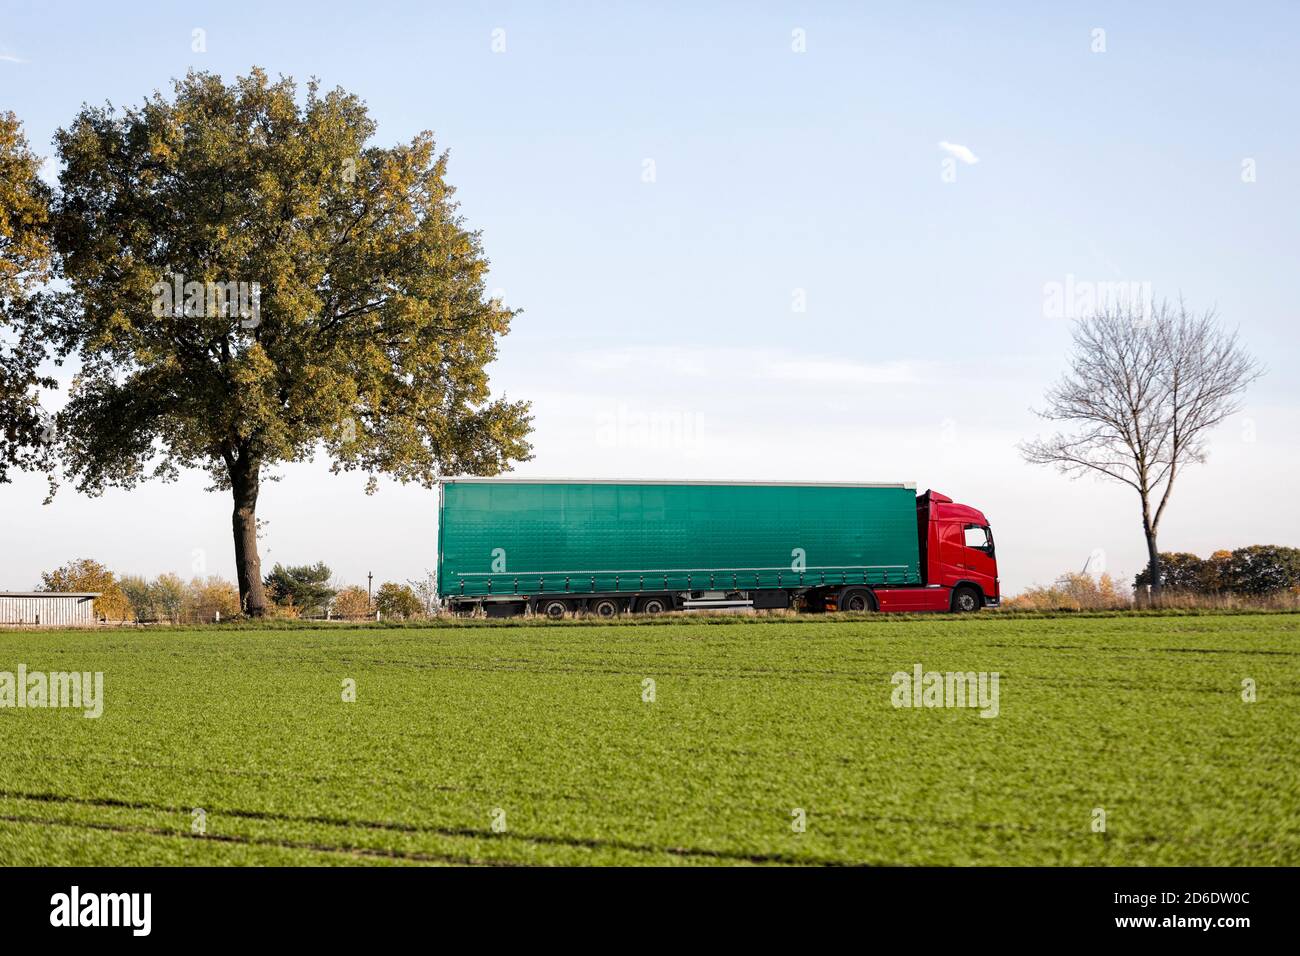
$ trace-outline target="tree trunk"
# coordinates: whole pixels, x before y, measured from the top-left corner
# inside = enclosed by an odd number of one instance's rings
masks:
[[[1156,533],[1148,528],[1146,536],[1149,558],[1149,573],[1151,584],[1151,595],[1153,599],[1159,597],[1162,589],[1161,578],[1161,568]]]
[[[241,604],[246,614],[253,617],[265,615],[266,603],[257,544],[256,506],[259,489],[259,468],[257,463],[240,460],[231,469],[231,479],[234,502],[233,522],[236,568]]]

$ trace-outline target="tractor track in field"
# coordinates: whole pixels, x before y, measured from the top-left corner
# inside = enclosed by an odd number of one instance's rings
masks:
[[[338,845],[318,842],[224,834],[197,834],[148,826],[0,814],[0,823],[81,830],[182,840],[207,841],[231,845],[295,850],[343,856],[364,860],[390,860],[411,863],[495,867],[535,867],[549,864],[509,859],[482,858],[461,854]],[[803,857],[784,854],[749,854],[675,847],[654,847],[624,842],[494,833],[487,831],[428,828],[413,828],[446,836],[511,840],[538,845],[557,845],[571,848],[617,850],[733,864],[768,864],[843,868],[882,865],[851,861]],[[1208,846],[1223,843],[1246,849],[1273,850],[1281,848],[1281,844],[1237,841],[1209,841],[1186,838],[1172,840],[1156,834],[1136,834],[1116,842],[1138,845],[1173,844]],[[905,822],[929,826],[945,826],[947,821],[923,821],[896,818],[895,822]],[[341,823],[332,825],[388,828],[374,823]],[[985,824],[979,829],[995,829],[998,825]],[[1032,830],[1036,828],[1013,826],[1009,829]],[[242,812],[232,816],[249,816]]]
[[[346,774],[315,774],[301,773],[290,770],[266,770],[230,767],[196,766],[187,764],[155,762],[126,758],[89,755],[81,759],[117,768],[128,768],[134,770],[157,770],[179,772],[192,775],[206,774],[245,778],[258,778],[268,780],[286,780],[319,784],[327,784],[351,780]],[[417,785],[423,790],[455,794],[496,792],[485,787],[463,786],[429,783],[421,781]],[[28,751],[22,755],[26,758],[61,760],[65,757],[57,753]],[[0,790],[0,799],[10,796],[16,799],[27,799],[28,795]],[[413,782],[399,778],[384,778],[377,781],[388,785]]]
[[[778,670],[750,667],[742,669],[692,668],[677,666],[658,667],[641,662],[635,667],[583,666],[582,662],[560,662],[568,666],[555,666],[550,662],[525,659],[498,659],[476,663],[464,661],[440,662],[397,660],[382,658],[360,658],[340,657],[335,659],[315,658],[280,658],[278,664],[291,660],[334,668],[342,666],[369,666],[413,671],[426,670],[454,673],[529,673],[541,675],[573,675],[599,677],[640,677],[642,672],[652,673],[657,677],[698,677],[724,679],[775,679],[794,680],[831,678],[848,682],[859,681],[874,676],[857,671],[782,668]]]
[[[7,815],[0,815],[0,822],[113,833],[123,835],[140,835],[182,840],[209,841],[225,844],[299,850],[364,858],[398,860],[415,863],[437,863],[474,866],[524,866],[508,861],[481,860],[469,856],[388,850],[379,848],[345,847],[301,841],[294,841],[225,835],[201,835],[152,827]]]
[[[1078,651],[1091,653],[1102,652],[1109,654],[1158,654],[1163,653],[1253,655],[1295,657],[1300,657],[1300,650],[1246,649],[1210,647],[1137,647],[1129,645],[1066,645],[995,642],[982,642],[977,646],[991,648],[1003,648],[1015,650]]]
[[[848,686],[869,687],[879,686],[889,687],[893,671],[861,672],[839,671],[750,669],[745,671],[730,671],[644,667],[637,670],[594,667],[499,666],[495,665],[468,666],[382,660],[361,660],[342,658],[337,661],[311,661],[332,666],[376,666],[390,669],[388,673],[406,670],[426,670],[453,673],[533,674],[538,676],[617,677],[633,680],[652,675],[656,680],[678,678],[748,681],[752,680],[789,682],[832,681]],[[1065,678],[1004,670],[999,675],[1004,685],[1013,680],[1050,687],[1081,688],[1101,687],[1142,692],[1163,689],[1160,683],[1153,684],[1151,678],[1137,679],[1122,677]],[[1207,684],[1195,686],[1170,678],[1164,682],[1170,691],[1215,694],[1239,692],[1239,688]],[[1293,696],[1283,689],[1278,696]],[[1130,659],[1140,661],[1145,659],[1135,655]],[[1111,663],[1122,659],[1112,656]],[[1021,662],[1014,662],[1014,666],[1021,667]]]
[[[400,834],[423,834],[447,838],[496,840],[591,850],[612,850],[729,863],[774,864],[831,867],[850,867],[868,865],[858,861],[780,853],[757,853],[676,846],[658,846],[622,840],[502,832],[464,827],[450,827],[329,817],[319,815],[301,816],[271,812],[233,809],[209,811],[209,817],[223,815],[257,822],[323,826]],[[852,813],[841,816],[857,822],[953,831],[970,830],[986,833],[1073,836],[1075,829],[999,821],[918,817],[895,814]],[[498,866],[545,865],[494,859],[481,860],[461,855],[343,846],[219,834],[221,841],[402,859],[418,862],[440,862]],[[0,790],[0,798],[49,804],[163,813],[185,813],[184,808],[152,803],[111,798],[86,798],[45,793],[35,794]],[[1121,841],[1137,845],[1179,844],[1201,846],[1229,846],[1260,850],[1277,850],[1287,845],[1277,842],[1201,839],[1154,833],[1126,834]],[[197,836],[181,831],[85,821],[55,820],[0,815],[0,821],[41,823],[184,838],[218,839],[212,835]]]
[[[387,668],[396,671],[441,671],[453,674],[466,673],[531,673],[544,676],[557,675],[639,678],[644,671],[659,677],[698,677],[724,679],[780,679],[791,680],[831,678],[851,682],[873,677],[860,671],[826,670],[782,668],[778,669],[751,668],[732,670],[724,670],[715,668],[659,667],[642,663],[635,667],[620,668],[608,666],[582,666],[581,662],[567,662],[570,666],[552,666],[549,662],[524,659],[500,659],[476,663],[464,661],[440,662],[348,657],[327,658],[282,656],[275,659],[276,664],[297,663],[315,664],[333,669],[346,666]]]
[[[627,841],[494,831],[462,827],[441,827],[391,822],[353,820],[314,815],[304,817],[256,810],[208,810],[209,817],[222,815],[259,822],[325,826],[407,834],[424,834],[452,838],[510,841],[593,850],[619,850],[639,853],[715,860],[737,863],[776,864],[839,867],[857,865],[846,861],[779,853],[756,853],[675,846],[654,846]],[[41,803],[167,813],[185,812],[175,807],[109,798],[81,798],[51,794],[27,794],[0,790],[0,799],[26,800]],[[115,824],[19,817],[0,815],[0,821],[34,823],[147,833],[162,836],[199,839],[218,839],[213,835],[196,835],[153,827],[125,827]],[[371,850],[309,844],[301,845],[225,835],[221,838],[230,842],[264,843],[295,848],[345,852],[368,852],[385,856],[412,856],[406,851]],[[491,865],[514,865],[512,861],[483,860],[479,862]]]

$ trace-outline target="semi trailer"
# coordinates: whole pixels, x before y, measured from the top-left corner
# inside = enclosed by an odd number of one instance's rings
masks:
[[[532,479],[456,478],[439,481],[437,585],[440,601],[456,613],[505,617],[531,613],[556,618],[580,615],[611,618],[626,614],[714,608],[797,609],[812,611],[973,611],[1000,603],[1000,593],[992,531],[983,513],[932,490],[917,496],[914,483],[827,483],[659,481],[571,481]]]

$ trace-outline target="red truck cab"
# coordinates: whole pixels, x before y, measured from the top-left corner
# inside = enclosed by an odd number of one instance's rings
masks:
[[[950,593],[947,603],[954,610],[968,611],[1001,602],[993,536],[988,520],[982,512],[972,507],[954,502],[947,496],[929,489],[916,500],[921,563],[928,589],[937,586]]]
[[[970,506],[953,502],[949,496],[930,490],[917,497],[917,526],[923,587],[874,588],[875,605],[879,611],[945,611],[968,612],[1000,604],[1000,591],[994,541],[988,520],[982,512]]]

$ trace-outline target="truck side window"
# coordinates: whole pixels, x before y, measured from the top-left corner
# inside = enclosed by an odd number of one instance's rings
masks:
[[[964,530],[964,542],[967,547],[987,551],[991,549],[991,542],[987,527],[976,525],[967,525]]]

